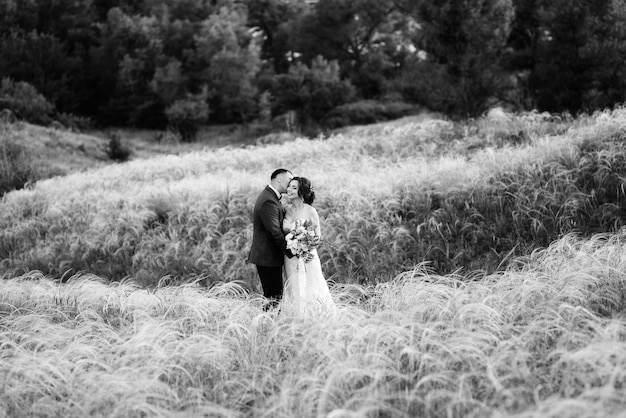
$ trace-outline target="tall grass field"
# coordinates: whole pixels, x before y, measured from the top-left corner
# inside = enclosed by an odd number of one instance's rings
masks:
[[[132,161],[45,180],[5,195],[0,202],[0,417],[581,417],[626,416],[626,351],[626,216],[626,109],[618,108],[575,118],[533,112],[460,122],[435,119],[360,127],[312,140],[302,138],[282,144],[222,148]],[[251,238],[251,216],[255,198],[278,166],[313,180],[324,238],[319,256],[339,310],[312,318],[264,310],[255,268],[245,262]]]

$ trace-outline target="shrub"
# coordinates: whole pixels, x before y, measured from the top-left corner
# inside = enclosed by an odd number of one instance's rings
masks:
[[[319,123],[330,110],[351,101],[355,93],[354,88],[349,81],[341,79],[339,66],[336,61],[327,61],[319,57],[309,65],[299,64],[292,66],[287,74],[278,74],[273,78],[270,92],[275,99],[272,113],[280,115],[292,111],[296,112],[298,127]]]
[[[184,99],[177,100],[165,110],[169,125],[172,129],[180,134],[182,140],[186,142],[193,141],[202,124],[208,120],[209,112],[209,107],[206,101],[207,94],[206,91],[198,95],[190,95]]]
[[[271,107],[272,97],[270,91],[266,91],[261,93],[259,97],[259,121],[266,123],[271,121],[272,117]]]
[[[46,98],[37,91],[35,87],[25,82],[15,82],[9,78],[3,78],[0,87],[0,110],[4,109],[8,109],[20,119],[37,124],[48,124],[51,120],[50,115],[54,112],[54,106],[48,102]]]
[[[107,149],[107,155],[113,160],[118,162],[122,162],[127,161],[132,153],[132,151],[129,147],[122,143],[121,138],[120,132],[115,132],[109,135],[109,141]]]
[[[69,129],[73,131],[81,131],[85,130],[89,128],[93,125],[93,121],[90,118],[86,117],[77,116],[72,114],[64,113],[59,113],[55,115],[55,120],[64,127]]]
[[[32,162],[32,157],[26,147],[20,144],[10,137],[6,123],[0,121],[0,196],[10,191],[23,188],[27,183],[36,179],[36,171]]]

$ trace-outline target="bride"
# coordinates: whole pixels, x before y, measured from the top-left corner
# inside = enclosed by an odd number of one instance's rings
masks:
[[[283,303],[288,310],[292,309],[298,313],[315,313],[334,310],[335,306],[321,268],[321,264],[317,251],[312,249],[312,259],[305,262],[297,257],[285,257],[284,265],[285,269],[285,289],[283,299]],[[288,183],[287,194],[288,205],[283,223],[283,228],[286,234],[294,229],[297,221],[301,223],[308,220],[314,225],[317,237],[321,237],[320,221],[317,211],[312,205],[315,195],[310,181],[304,177],[295,177]]]

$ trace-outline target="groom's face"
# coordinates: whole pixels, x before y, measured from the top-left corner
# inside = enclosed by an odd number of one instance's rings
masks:
[[[293,177],[292,173],[286,172],[281,174],[282,178],[281,177],[279,185],[280,189],[278,191],[281,193],[285,193],[290,182]]]

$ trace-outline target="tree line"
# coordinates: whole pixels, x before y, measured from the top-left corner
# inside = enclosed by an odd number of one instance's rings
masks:
[[[87,119],[102,125],[121,125],[156,128],[173,127],[190,139],[201,123],[245,123],[271,120],[288,114],[301,126],[339,126],[386,115],[392,117],[419,106],[458,118],[475,117],[497,103],[518,110],[528,109],[575,113],[607,108],[624,101],[626,90],[626,2],[619,0],[117,0],[0,0],[0,108],[8,108],[25,118],[73,120]]]

